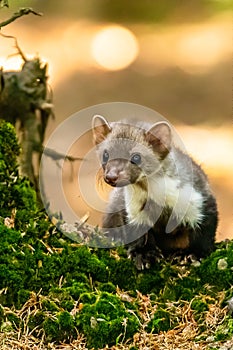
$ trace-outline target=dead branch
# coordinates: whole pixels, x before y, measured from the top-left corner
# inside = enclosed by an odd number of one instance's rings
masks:
[[[60,153],[52,149],[48,148],[44,148],[43,153],[44,155],[49,157],[56,161],[61,160],[67,160],[71,162],[78,161],[84,160],[82,159],[84,158],[70,156]]]
[[[18,44],[17,38],[13,36],[4,34],[2,33],[0,33],[1,36],[5,38],[14,39],[15,42],[15,46],[18,51],[17,55],[18,53],[22,58],[24,61],[25,62],[29,61],[26,58],[26,57],[22,51]]]
[[[46,127],[50,116],[54,116],[53,109],[53,104],[51,98],[51,91],[48,91],[47,82],[47,64],[43,64],[38,57],[32,59],[28,59],[19,46],[14,36],[4,35],[0,33],[3,37],[14,39],[18,54],[20,55],[24,62],[20,71],[7,71],[3,72],[0,68],[0,117],[6,120],[16,126],[19,139],[21,144],[22,150],[20,161],[20,168],[21,174],[28,177],[33,184],[37,185],[36,169],[38,169],[40,160],[43,150],[43,144]],[[33,164],[33,156],[36,157]]]
[[[21,9],[13,14],[10,18],[0,23],[0,28],[1,28],[11,23],[17,19],[25,15],[27,15],[31,13],[38,16],[42,16],[42,14],[35,11],[31,8],[21,8]]]

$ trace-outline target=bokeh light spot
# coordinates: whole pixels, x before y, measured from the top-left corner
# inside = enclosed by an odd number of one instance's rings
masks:
[[[136,58],[138,54],[139,49],[137,40],[134,34],[129,30],[121,26],[107,26],[97,32],[92,42],[92,54],[94,58],[98,65],[105,69],[110,70],[120,70],[125,68],[129,66]]]

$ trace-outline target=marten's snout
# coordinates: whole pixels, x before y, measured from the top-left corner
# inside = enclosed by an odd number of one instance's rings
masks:
[[[117,182],[119,175],[118,175],[116,170],[115,169],[111,169],[110,171],[105,174],[105,181],[109,184],[113,186],[115,186]]]
[[[114,187],[116,186],[119,187],[127,185],[130,183],[130,180],[125,167],[125,161],[116,160],[112,160],[107,163],[104,170],[104,178],[105,182]]]

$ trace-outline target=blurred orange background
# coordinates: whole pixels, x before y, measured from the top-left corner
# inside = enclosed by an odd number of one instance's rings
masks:
[[[58,125],[72,114],[82,109],[98,103],[117,101],[131,102],[144,105],[157,111],[173,124],[190,153],[203,166],[209,177],[218,202],[220,217],[217,239],[233,238],[233,144],[232,111],[232,19],[231,0],[193,0],[188,2],[176,1],[171,2],[167,0],[162,2],[111,0],[46,1],[36,0],[10,1],[10,7],[0,10],[0,20],[8,18],[21,6],[29,6],[44,14],[41,18],[31,15],[21,18],[1,30],[3,34],[16,36],[20,47],[28,58],[37,55],[49,63],[49,82],[53,89],[56,119],[50,121],[47,132],[47,138]],[[10,56],[16,52],[12,40],[0,37],[0,65],[6,70],[19,70],[22,62],[19,56]]]

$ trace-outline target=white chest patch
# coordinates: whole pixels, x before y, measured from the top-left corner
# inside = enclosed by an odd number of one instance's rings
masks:
[[[129,222],[134,223],[139,225],[144,223],[152,227],[155,223],[144,206],[148,199],[150,200],[150,211],[154,211],[151,207],[155,202],[155,210],[161,209],[160,213],[164,207],[168,207],[172,212],[167,224],[166,231],[168,233],[172,231],[180,224],[187,224],[193,228],[200,224],[203,218],[202,212],[203,200],[203,196],[199,192],[195,190],[191,184],[186,184],[182,186],[179,179],[172,178],[167,176],[156,178],[148,178],[148,191],[142,188],[138,185],[130,185],[125,188],[125,195],[126,209],[128,216]]]
[[[150,219],[147,213],[143,208],[148,200],[148,196],[147,191],[142,189],[139,185],[130,185],[126,187],[125,188],[125,197],[126,209],[128,217],[130,223],[138,224],[139,225],[145,223],[150,225],[151,227],[154,224]]]

